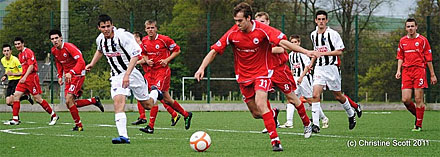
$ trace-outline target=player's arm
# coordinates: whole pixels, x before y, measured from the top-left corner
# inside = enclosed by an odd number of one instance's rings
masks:
[[[62,79],[63,75],[63,68],[61,63],[56,59],[55,60],[57,72],[58,82],[61,86],[63,83]]]
[[[299,79],[297,81],[299,85],[301,83],[303,78],[310,70],[313,66],[314,62],[315,62],[316,58],[312,58],[312,60],[311,60],[309,65],[305,66],[305,67],[301,74],[300,75]]]
[[[283,53],[284,53],[285,49],[284,51],[284,48],[277,46],[276,47],[272,47],[272,53],[278,53],[276,54]]]
[[[29,66],[26,72],[20,80],[19,82],[21,83],[25,83],[26,80],[29,74],[33,71],[34,65],[32,64],[30,65]]]
[[[85,62],[83,58],[82,54],[79,49],[74,46],[73,47],[73,43],[71,47],[70,45],[68,48],[70,54],[76,62],[75,66],[69,71],[69,74],[73,75],[77,75],[82,73],[85,66]]]
[[[86,65],[85,69],[88,71],[90,71],[92,67],[96,64],[103,55],[103,53],[99,50],[97,50],[94,55],[94,57],[93,57],[91,62],[87,65]]]
[[[341,56],[343,52],[343,50],[336,50],[329,52],[321,53],[321,56]]]
[[[398,59],[397,70],[395,76],[396,79],[400,79],[401,77],[401,69],[403,61],[402,59]]]
[[[195,74],[194,75],[194,76],[198,82],[199,81],[202,80],[204,76],[204,71],[207,66],[213,61],[218,53],[218,51],[217,53],[214,49],[210,49],[212,50],[206,55],[201,64],[199,68]]]
[[[179,55],[181,51],[179,50],[177,51],[176,51],[172,53],[171,54],[170,56],[165,59],[159,61],[161,65],[165,67],[169,62]]]
[[[431,80],[431,84],[433,84],[433,85],[437,83],[437,79],[435,74],[434,69],[432,62],[427,62],[428,68],[430,72]]]
[[[316,52],[307,50],[301,47],[286,40],[281,40],[279,43],[279,45],[283,48],[288,50],[302,53],[310,57],[314,57],[314,56],[318,57],[321,56],[317,53]]]

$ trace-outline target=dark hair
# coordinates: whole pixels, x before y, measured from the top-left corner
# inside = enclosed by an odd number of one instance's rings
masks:
[[[3,44],[3,47],[1,48],[9,47],[9,49],[11,49],[11,45],[7,44]]]
[[[52,29],[54,30],[50,30],[49,35],[49,39],[50,37],[50,36],[54,35],[58,35],[60,38],[62,35],[61,31],[60,31],[56,29]]]
[[[300,41],[300,36],[295,34],[293,36],[292,34],[289,38],[289,40],[296,39],[299,41]]]
[[[110,23],[112,23],[112,19],[109,15],[105,14],[101,14],[100,16],[99,14],[98,21],[97,25],[99,26],[101,22],[106,23],[104,22],[110,21]]]
[[[24,41],[22,37],[15,37],[14,42],[17,41],[21,41],[19,42],[24,43]]]
[[[406,23],[410,22],[414,22],[417,27],[417,21],[413,18],[408,18],[405,23],[405,27],[406,25]]]
[[[316,19],[318,15],[325,15],[326,18],[326,20],[328,15],[327,12],[323,10],[319,10],[316,12],[315,19]]]
[[[143,37],[141,32],[137,31],[136,31],[132,33],[140,37],[141,40],[142,38]]]
[[[234,7],[234,16],[236,16],[239,12],[243,12],[245,18],[246,18],[250,17],[252,20],[252,14],[253,12],[251,7],[248,3],[244,2],[242,2],[240,3]]]

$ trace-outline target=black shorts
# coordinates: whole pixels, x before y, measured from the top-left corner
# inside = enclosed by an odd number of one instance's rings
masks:
[[[14,94],[16,87],[19,81],[20,80],[9,80],[6,94],[6,97],[8,97]]]

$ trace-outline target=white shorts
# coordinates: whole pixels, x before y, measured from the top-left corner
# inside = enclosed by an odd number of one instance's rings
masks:
[[[341,79],[339,69],[336,65],[328,65],[326,66],[315,66],[313,81],[313,86],[318,85],[323,85],[325,90],[325,86],[327,86],[328,87],[330,91],[341,91]]]
[[[130,90],[133,92],[134,96],[137,100],[147,100],[151,97],[149,97],[148,88],[148,84],[147,82],[142,75],[137,69],[133,69],[133,70],[129,78],[129,87],[127,88],[122,88],[122,83],[125,72],[122,73],[116,76],[114,76],[110,78],[111,84],[111,94],[112,98],[117,95],[121,94],[126,96],[130,96],[131,95]]]
[[[312,75],[309,74],[304,76],[302,81],[301,84],[298,84],[297,81],[299,78],[300,77],[294,77],[294,79],[297,85],[297,89],[295,90],[295,94],[299,97],[304,96],[306,98],[312,98],[313,90],[312,91],[312,86],[313,80]]]

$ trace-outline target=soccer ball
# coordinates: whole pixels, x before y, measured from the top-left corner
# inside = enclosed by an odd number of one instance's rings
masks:
[[[210,147],[211,143],[211,139],[209,135],[206,132],[202,131],[197,131],[191,136],[190,141],[190,145],[193,150],[200,152],[202,152],[206,150]]]

